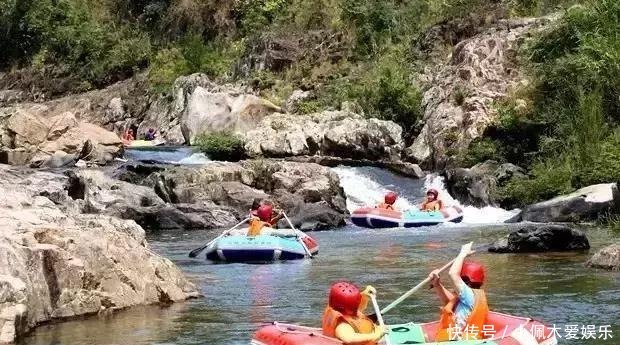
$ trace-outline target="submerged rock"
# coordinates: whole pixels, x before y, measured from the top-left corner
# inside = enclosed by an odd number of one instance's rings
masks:
[[[593,255],[594,256],[587,261],[586,266],[588,267],[604,269],[615,271],[620,271],[620,243],[616,243],[603,248]]]
[[[66,188],[71,177],[56,173],[16,170],[2,164],[0,168],[0,187],[3,191],[0,197],[0,227],[3,231],[0,235],[0,336],[0,342],[12,342],[42,322],[98,313],[103,310],[117,310],[137,305],[175,302],[198,296],[196,288],[171,261],[156,254],[149,249],[143,229],[134,222],[104,215],[81,214],[81,199],[72,199],[81,193],[70,193]]]
[[[501,253],[521,253],[536,252],[559,251],[585,250],[590,248],[588,240],[584,232],[562,225],[526,225],[517,231],[511,233],[506,237],[497,241],[491,245],[488,252]]]
[[[610,183],[608,184],[601,184],[585,187],[567,195],[562,195],[550,200],[534,204],[525,208],[509,222],[527,221],[534,222],[574,222],[594,220],[609,213],[617,213],[620,209],[620,193],[616,183]]]

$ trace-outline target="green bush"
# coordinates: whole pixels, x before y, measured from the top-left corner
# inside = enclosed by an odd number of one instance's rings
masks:
[[[84,0],[41,0],[31,2],[17,1],[8,22],[1,25],[9,33],[9,37],[1,37],[0,42],[1,47],[11,46],[6,51],[8,57],[17,61],[31,59],[40,66],[47,64],[59,66],[67,73],[94,84],[104,84],[125,78],[133,74],[136,70],[147,66],[151,48],[150,36],[133,25],[126,23],[116,23],[110,19],[111,15],[103,3]]]
[[[501,153],[497,143],[493,140],[488,138],[484,138],[473,141],[470,145],[464,157],[460,159],[460,164],[467,167],[470,167],[476,164],[489,160],[503,161],[504,160]]]
[[[412,129],[420,117],[422,96],[421,92],[411,80],[407,63],[399,53],[385,55],[363,75],[358,82],[352,85],[349,95],[351,99],[356,100],[362,107],[367,115],[375,116],[381,119],[394,121],[403,127],[406,133]]]
[[[208,157],[214,160],[237,161],[241,159],[245,156],[244,143],[242,139],[233,133],[229,132],[212,132],[214,133],[209,133],[198,136],[193,144],[194,145],[199,147],[201,151],[205,153]]]
[[[152,89],[159,92],[163,92],[170,87],[176,78],[180,76],[200,72],[217,79],[226,76],[231,70],[233,64],[241,53],[239,42],[234,42],[228,45],[213,43],[205,43],[202,37],[196,34],[190,34],[181,40],[178,45],[160,50],[152,60],[149,76],[150,85]]]
[[[569,159],[561,156],[559,159],[535,163],[532,167],[530,178],[516,178],[509,181],[506,186],[499,188],[498,192],[503,205],[510,207],[520,207],[540,201],[552,198],[558,195],[570,192],[574,190],[571,181],[573,174],[572,167]]]

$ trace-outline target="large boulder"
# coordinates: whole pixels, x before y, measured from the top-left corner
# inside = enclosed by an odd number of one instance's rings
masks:
[[[425,88],[422,103],[424,113],[422,121],[423,127],[411,146],[406,149],[404,153],[408,159],[425,167],[443,167],[451,155],[463,154],[473,140],[480,137],[488,126],[496,120],[497,114],[493,103],[504,98],[514,88],[524,81],[524,76],[515,66],[518,46],[524,36],[532,29],[546,23],[548,19],[519,19],[500,22],[487,30],[470,38],[465,39],[456,44],[448,60],[434,67],[427,68],[420,79]]]
[[[390,121],[384,121],[373,118],[367,119],[360,115],[345,111],[327,111],[319,113],[303,115],[274,114],[265,118],[255,130],[250,131],[245,134],[246,148],[247,153],[252,156],[280,157],[318,154],[332,156],[360,159],[366,158],[371,159],[398,160],[403,146],[402,133],[401,127]]]
[[[115,134],[95,125],[79,120],[73,112],[45,104],[25,104],[10,108],[0,109],[4,116],[0,118],[0,129],[1,145],[7,156],[12,152],[20,151],[24,153],[16,160],[7,158],[6,162],[30,162],[36,165],[40,165],[54,156],[60,157],[63,153],[70,155],[78,155],[88,140],[90,144],[90,152],[81,158],[99,163],[109,162],[122,153],[122,144],[120,138]],[[63,158],[54,158],[59,161]],[[66,159],[71,162],[71,157]]]
[[[616,243],[603,248],[594,254],[594,256],[587,261],[586,266],[596,268],[598,268],[616,271],[620,271],[620,243]]]
[[[611,213],[617,213],[620,209],[620,193],[616,183],[611,183],[607,184],[601,184],[585,187],[567,195],[562,195],[550,200],[534,204],[526,207],[509,222],[527,221],[544,223],[547,222],[574,222],[595,220],[604,215]]]
[[[272,200],[276,205],[281,207],[300,224],[305,223],[305,228],[320,229],[331,228],[342,225],[347,214],[344,192],[340,186],[338,176],[328,168],[312,163],[301,163],[266,160],[251,160],[237,163],[223,162],[216,162],[197,168],[174,167],[163,171],[152,173],[145,181],[154,187],[159,195],[163,195],[175,204],[193,204],[197,203],[210,205],[235,216],[239,219],[244,218],[256,198]],[[231,218],[221,217],[227,220]]]
[[[160,303],[165,304],[198,296],[196,288],[171,261],[156,254],[149,249],[143,229],[134,222],[103,215],[79,214],[81,200],[74,200],[66,189],[68,177],[61,174],[15,170],[3,165],[0,169],[0,187],[3,191],[0,197],[0,227],[3,231],[0,235],[0,337],[0,343],[12,342],[40,323],[93,314],[106,310],[118,310],[137,305]]]
[[[195,74],[185,77],[181,77],[175,82],[174,91],[175,98],[173,111],[180,120],[180,128],[187,143],[193,143],[197,136],[204,133],[226,131],[243,133],[253,128],[268,114],[281,111],[279,107],[266,100],[233,87],[217,85],[211,82],[204,75]]]
[[[564,225],[544,225],[540,226],[532,225],[525,225],[520,229],[511,233],[506,237],[497,241],[491,245],[488,252],[501,253],[521,253],[536,252],[559,251],[585,250],[590,248],[588,239],[582,231],[576,230]]]
[[[457,168],[445,170],[442,175],[445,177],[446,187],[450,195],[464,204],[479,207],[490,206],[498,206],[499,202],[497,196],[496,190],[514,177],[525,176],[525,170],[510,163],[500,164],[494,161],[488,161],[477,164],[470,168]]]

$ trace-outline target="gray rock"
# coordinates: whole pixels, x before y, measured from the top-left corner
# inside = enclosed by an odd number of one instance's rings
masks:
[[[245,133],[246,151],[250,156],[282,157],[318,154],[345,158],[383,160],[398,160],[403,144],[401,127],[390,121],[385,121],[372,118],[368,120],[357,114],[343,111],[326,111],[319,113],[304,115],[274,114],[265,118],[256,129]]]
[[[497,187],[497,183],[496,172],[499,168],[499,164],[494,161],[488,161],[476,165],[468,169],[463,168],[449,169],[443,173],[446,183],[446,187],[450,195],[464,204],[479,207],[490,205],[497,206],[497,202],[495,199],[495,191]]]
[[[511,233],[505,238],[499,240],[491,245],[488,252],[501,253],[521,253],[536,252],[559,251],[585,250],[590,248],[588,239],[582,231],[576,230],[564,225],[524,225],[520,230]]]
[[[119,310],[138,305],[175,302],[198,296],[196,288],[171,261],[152,252],[146,243],[144,230],[134,222],[103,215],[81,214],[79,205],[83,200],[73,200],[65,189],[69,177],[56,173],[35,171],[24,169],[13,169],[0,164],[0,205],[2,234],[0,241],[0,291],[0,343],[12,342],[43,322],[66,319],[106,311]]]
[[[586,265],[588,267],[597,268],[615,271],[620,271],[620,243],[616,243],[603,248],[594,254],[594,256],[587,261]]]
[[[548,22],[548,19],[533,18],[535,19],[503,21],[485,31],[463,40],[455,45],[450,60],[427,68],[420,78],[424,88],[422,106],[424,112],[421,131],[412,144],[404,152],[404,159],[420,164],[425,168],[443,168],[451,155],[464,153],[472,140],[480,137],[489,124],[493,123],[498,115],[492,103],[505,97],[511,89],[523,82],[524,76],[516,69],[512,67],[514,52],[527,34],[533,29]]]
[[[562,195],[550,200],[534,204],[525,208],[515,219],[533,222],[574,222],[596,220],[601,216],[611,213],[618,213],[620,208],[620,193],[616,183],[601,184],[585,187],[567,195]]]

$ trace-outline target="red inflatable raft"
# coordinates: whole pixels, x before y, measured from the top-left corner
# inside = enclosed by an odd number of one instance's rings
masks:
[[[389,326],[388,341],[389,345],[418,344],[429,343],[451,345],[473,345],[477,344],[494,345],[529,345],[533,344],[544,345],[557,345],[555,334],[550,328],[539,322],[528,318],[523,318],[495,312],[490,312],[487,318],[485,328],[478,333],[487,337],[482,340],[464,340],[434,343],[434,336],[437,332],[438,322],[419,324],[412,323]],[[339,340],[324,336],[321,329],[281,323],[274,323],[271,325],[263,327],[256,332],[251,343],[255,345],[334,345],[343,344]]]

